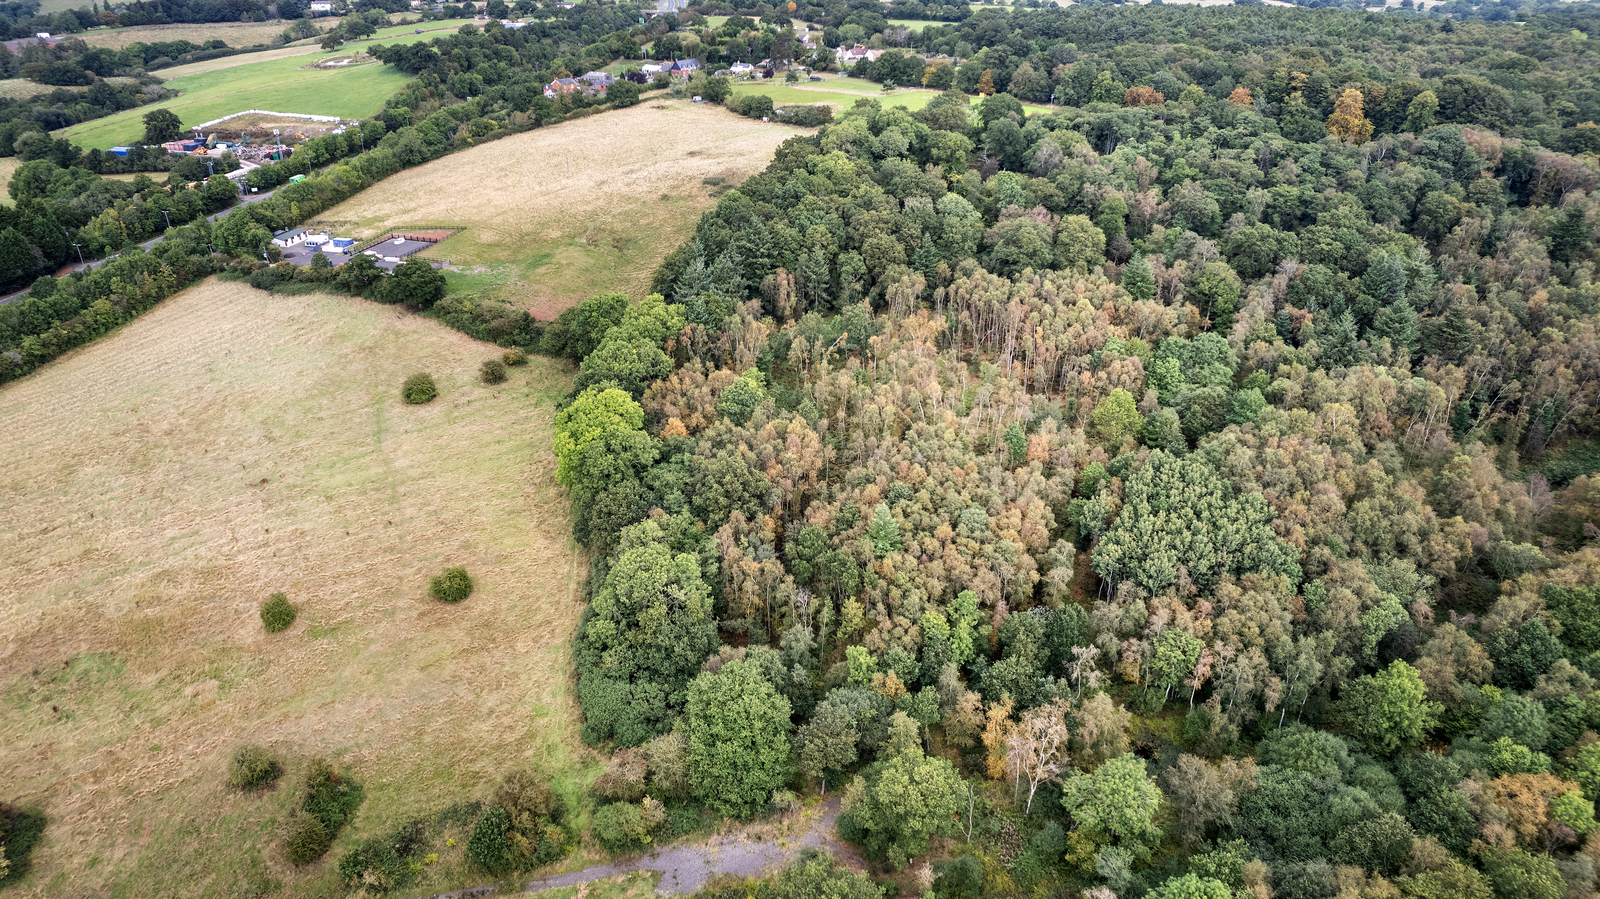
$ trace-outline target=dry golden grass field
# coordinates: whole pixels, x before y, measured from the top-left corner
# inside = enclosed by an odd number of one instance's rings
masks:
[[[195,44],[203,44],[210,40],[221,40],[235,48],[267,44],[286,30],[287,23],[280,21],[256,23],[252,22],[152,25],[105,30],[94,30],[75,35],[91,46],[121,49],[135,42],[146,43],[187,40]],[[322,31],[338,20],[330,19],[325,22],[314,22]]]
[[[780,142],[804,130],[740,117],[720,107],[652,98],[637,106],[587,117],[499,140],[397,174],[324,213],[315,224],[363,239],[406,227],[454,227],[464,229],[426,254],[452,261],[451,289],[485,290],[547,318],[595,292],[614,290],[642,296],[660,259],[692,234],[700,214],[714,205],[716,195],[765,167]]]
[[[478,383],[477,367],[500,350],[422,318],[357,299],[318,295],[283,297],[213,280],[176,295],[121,330],[1,389],[0,393],[0,800],[41,807],[50,820],[29,875],[8,897],[343,896],[333,864],[351,844],[456,801],[483,798],[502,773],[519,764],[546,770],[573,795],[594,768],[577,739],[568,639],[576,626],[585,561],[572,542],[550,445],[553,400],[570,386],[570,374],[541,357],[496,388]],[[305,869],[291,869],[277,844],[279,822],[295,800],[307,761],[319,753],[352,770],[368,798],[328,856]],[[245,741],[266,744],[286,762],[288,773],[264,796],[230,792],[224,781],[228,755]],[[465,565],[478,584],[469,600],[451,607],[428,598],[429,578],[450,565]],[[468,882],[460,835],[412,892]],[[299,619],[283,634],[264,633],[259,602],[280,589],[299,607]],[[405,375],[431,371],[441,395],[427,406],[406,406],[398,394]]]

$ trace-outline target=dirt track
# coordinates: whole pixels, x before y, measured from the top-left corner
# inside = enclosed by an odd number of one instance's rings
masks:
[[[807,849],[824,849],[842,862],[856,868],[864,866],[856,850],[838,838],[835,827],[840,810],[840,798],[834,795],[820,805],[797,813],[803,821],[809,817],[809,826],[796,837],[778,840],[754,840],[743,834],[723,835],[699,842],[663,847],[651,853],[613,864],[591,867],[576,872],[537,879],[528,883],[522,891],[532,893],[581,884],[620,874],[643,870],[660,872],[662,876],[656,891],[663,894],[691,894],[697,892],[714,876],[755,877],[776,870]],[[495,886],[485,886],[430,896],[425,899],[473,899],[495,893]]]

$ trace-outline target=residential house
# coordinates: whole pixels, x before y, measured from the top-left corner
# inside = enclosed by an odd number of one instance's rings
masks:
[[[333,3],[329,0],[313,0],[309,5],[309,11],[314,14],[329,14],[333,12]]]
[[[728,69],[729,73],[735,76],[748,76],[756,70],[755,66],[744,62],[736,62]]]
[[[835,50],[835,59],[841,66],[852,65],[864,59],[875,61],[882,55],[883,50],[869,49],[858,43],[849,48],[842,46]]]
[[[674,76],[689,77],[701,69],[700,62],[696,59],[692,58],[690,59],[680,60],[673,63],[670,71]]]
[[[641,66],[639,71],[647,77],[655,75],[670,69],[670,65],[664,65],[652,63],[648,63]]]
[[[581,85],[577,79],[569,78],[558,78],[545,87],[544,92],[545,97],[553,98],[563,95],[571,94],[579,90]]]
[[[608,73],[597,71],[590,71],[579,78],[591,92],[605,92],[614,81],[613,76]]]
[[[500,20],[500,24],[505,28],[511,30],[519,30],[525,27],[526,23],[519,21]]]

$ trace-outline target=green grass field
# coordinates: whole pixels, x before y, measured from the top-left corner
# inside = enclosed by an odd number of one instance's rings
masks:
[[[887,19],[889,25],[909,28],[919,30],[931,26],[942,26],[950,23],[928,20],[902,19]]]
[[[188,126],[245,110],[254,109],[356,118],[377,113],[384,101],[407,81],[406,76],[392,67],[376,64],[329,70],[305,69],[320,56],[339,54],[337,50],[330,54],[306,54],[239,65],[180,77],[166,83],[169,88],[181,92],[181,96],[68,128],[62,134],[82,146],[103,149],[137,140],[143,133],[142,116],[154,108],[170,108]]]

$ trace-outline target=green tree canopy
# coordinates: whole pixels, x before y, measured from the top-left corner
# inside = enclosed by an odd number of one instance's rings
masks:
[[[774,791],[783,786],[793,766],[790,738],[791,707],[753,661],[737,660],[723,665],[716,673],[702,673],[689,686],[687,711],[689,776],[696,797],[729,817],[748,817],[769,804]]]
[[[1297,584],[1302,574],[1294,550],[1274,534],[1269,523],[1273,514],[1259,494],[1238,495],[1207,463],[1191,457],[1178,458],[1157,450],[1127,481],[1122,510],[1091,555],[1095,571],[1114,584],[1129,579],[1153,594],[1175,583],[1181,566],[1191,581],[1203,590],[1212,587],[1224,576],[1256,572],[1281,573]]]

